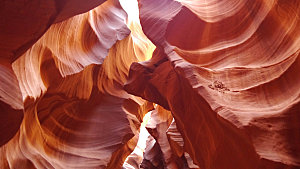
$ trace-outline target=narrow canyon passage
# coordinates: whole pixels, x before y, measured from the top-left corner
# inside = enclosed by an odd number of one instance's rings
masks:
[[[300,0],[294,0],[98,0],[33,0],[29,1],[17,0],[12,1],[0,0],[0,169],[300,169]]]

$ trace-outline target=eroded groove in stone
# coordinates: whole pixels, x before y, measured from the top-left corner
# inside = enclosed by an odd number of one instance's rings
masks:
[[[137,169],[141,168],[156,169],[188,169],[192,168],[213,169],[295,169],[300,167],[300,77],[300,2],[296,0],[227,0],[223,1],[211,0],[116,0],[100,1],[90,0],[83,2],[76,0],[72,1],[36,0],[28,2],[18,1],[0,1],[0,114],[0,168],[8,169],[21,168],[27,169],[38,168],[57,169],[74,168]]]

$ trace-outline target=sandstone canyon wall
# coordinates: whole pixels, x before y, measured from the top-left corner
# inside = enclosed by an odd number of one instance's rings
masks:
[[[73,0],[54,0],[10,1],[2,0],[0,6],[0,169],[178,169],[300,169],[300,0],[153,0],[89,0],[85,1]]]

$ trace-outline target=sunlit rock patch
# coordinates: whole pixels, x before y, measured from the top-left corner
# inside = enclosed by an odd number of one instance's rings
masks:
[[[77,0],[34,0],[29,2],[18,1],[0,1],[0,165],[0,169],[121,169],[293,169],[300,168],[300,3],[296,0],[221,0],[111,0],[103,1],[89,0],[84,2]]]

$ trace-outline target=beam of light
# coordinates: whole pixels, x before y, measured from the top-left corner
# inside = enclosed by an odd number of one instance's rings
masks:
[[[131,154],[135,154],[139,156],[140,158],[138,159],[142,160],[143,158],[143,154],[147,145],[146,144],[147,140],[150,135],[147,130],[145,126],[147,125],[147,124],[151,119],[151,111],[144,116],[143,121],[141,124],[139,136],[137,144],[135,148]],[[127,163],[129,155],[126,159],[123,166],[124,168],[129,169],[134,168],[134,167]],[[137,161],[140,163],[143,161]]]
[[[143,32],[140,22],[139,15],[139,11],[138,4],[137,0],[119,0],[120,3],[122,7],[126,12],[128,15],[127,21],[127,25],[131,31],[131,36],[133,40],[134,44],[134,49],[137,56],[140,60],[141,61],[143,61],[151,59],[153,51],[154,51],[156,47],[155,46],[146,36]]]

